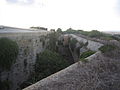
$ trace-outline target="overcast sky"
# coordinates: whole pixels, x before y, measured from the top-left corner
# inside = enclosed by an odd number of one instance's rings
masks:
[[[92,30],[98,30],[105,31],[115,30],[120,31],[120,0],[0,0],[0,25],[4,25],[11,26],[19,27],[28,28],[32,26],[41,26],[49,28],[59,28],[59,27],[65,30],[66,29],[70,27],[75,29]]]

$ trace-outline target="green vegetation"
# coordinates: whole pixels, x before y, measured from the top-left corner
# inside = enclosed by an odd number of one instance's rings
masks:
[[[84,62],[88,62],[88,58],[87,60],[86,58],[94,54],[96,52],[94,51],[89,50],[85,52],[83,52],[80,56],[80,61]]]
[[[79,30],[75,30],[71,28],[68,29],[62,33],[67,34],[80,34],[93,38],[97,38],[105,40],[113,40],[114,39],[113,35],[107,34],[96,30],[88,31]]]
[[[35,83],[35,82],[44,78],[54,73],[67,67],[68,65],[69,67],[69,62],[68,62],[62,58],[63,57],[58,54],[58,53],[50,51],[51,50],[45,50],[45,51],[37,55],[37,58],[35,66],[35,71],[34,78],[32,75],[32,82]]]
[[[11,40],[7,38],[0,38],[0,68],[3,70],[9,70],[11,66],[13,63],[13,61],[14,63],[16,59],[18,54],[18,46],[16,42]]]
[[[1,82],[0,80],[0,90],[9,90],[11,85],[11,82],[7,80]]]
[[[47,30],[47,28],[43,27],[29,27],[32,29],[44,30],[48,31]]]
[[[78,41],[74,38],[72,38],[69,42],[70,46],[72,50],[73,51],[76,46],[76,44]]]
[[[70,28],[68,29],[62,33],[66,34],[77,34],[79,32],[76,30],[72,30],[74,29]]]
[[[24,54],[27,55],[29,50],[29,48],[28,47],[24,49]]]
[[[120,34],[116,34],[111,37],[118,41],[120,41]]]
[[[46,36],[42,35],[40,38],[40,42],[42,42],[42,46],[44,49],[45,45]]]
[[[78,41],[74,38],[73,37],[70,41],[71,46],[72,45],[77,43]]]
[[[87,61],[88,63],[88,59],[82,58],[79,60],[86,63]]]
[[[89,51],[84,52],[80,55],[80,59],[84,59],[88,57],[89,56],[90,56],[95,53],[95,51],[87,50]]]
[[[96,30],[93,30],[87,34],[89,35],[87,36],[92,37],[96,37],[101,38],[99,37],[103,36],[105,35],[103,33]]]
[[[62,29],[60,28],[58,28],[57,31],[57,33],[62,33]]]
[[[71,28],[68,29],[62,33],[67,34],[80,34],[87,35],[88,33],[88,31],[79,30],[75,30]]]
[[[115,50],[117,46],[111,45],[105,45],[99,48],[99,50],[103,53],[109,52],[114,50],[114,48]]]
[[[52,51],[54,52],[58,51],[57,50],[56,42],[58,41],[58,38],[60,34],[56,32],[54,32],[48,35],[49,40],[48,45],[48,47],[47,48]]]

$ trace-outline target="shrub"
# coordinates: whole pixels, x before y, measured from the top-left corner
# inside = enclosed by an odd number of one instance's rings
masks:
[[[51,50],[45,50],[45,51],[37,55],[37,57],[35,67],[35,76],[32,78],[36,81],[40,80],[58,71],[67,67],[68,65],[69,67],[69,63],[61,57],[58,53],[50,51]]]
[[[72,50],[73,51],[76,46],[76,44],[78,41],[74,38],[73,38],[69,41],[70,45],[70,46]]]
[[[0,80],[0,89],[3,90],[9,90],[12,83],[10,81],[6,80],[1,82]]]
[[[87,61],[88,63],[88,59],[83,58],[81,59],[79,60],[86,63]]]
[[[48,49],[52,51],[56,51],[56,44],[58,36],[59,35],[55,32],[48,35],[50,36],[48,37],[49,39],[48,45],[49,43],[48,48]]]
[[[98,37],[98,38],[104,35],[103,33],[96,30],[91,30],[93,31],[89,32],[88,36],[91,37]]]
[[[113,36],[114,35],[104,33],[97,30],[87,31],[79,30],[75,30],[71,28],[70,28],[65,31],[64,32],[65,35],[66,33],[69,34],[80,34],[93,38],[99,38],[105,40],[113,40],[113,39],[117,40],[119,39]]]
[[[60,28],[58,28],[57,31],[57,33],[62,33],[62,29]]]
[[[117,46],[111,45],[105,45],[99,48],[99,50],[103,53],[109,52],[114,50],[114,48],[115,50]]]
[[[89,56],[90,56],[96,52],[94,51],[89,50],[85,52],[84,52],[80,55],[80,59],[83,59],[88,57]]]
[[[15,62],[16,59],[18,54],[18,46],[16,42],[11,40],[7,38],[0,38],[0,68],[4,70],[6,70],[10,69],[11,66],[13,62]]]
[[[44,30],[47,31],[47,28],[43,27],[29,27],[32,29]]]
[[[85,31],[81,30],[80,32],[80,29],[78,33],[83,35],[88,36],[89,32],[87,31]]]
[[[67,34],[65,33],[69,34],[73,34],[77,33],[77,31],[71,28],[68,29],[62,33]]]
[[[112,36],[112,38],[118,41],[120,41],[120,35],[118,34],[116,34]]]

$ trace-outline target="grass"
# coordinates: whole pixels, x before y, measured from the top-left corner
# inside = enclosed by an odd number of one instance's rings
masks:
[[[94,51],[89,50],[85,52],[84,52],[80,55],[80,59],[83,59],[88,57],[89,56],[90,56],[96,52]]]
[[[117,48],[117,46],[111,45],[105,45],[99,48],[99,50],[103,53],[109,52],[112,51]]]
[[[81,59],[79,60],[86,63],[88,62],[88,59],[83,58]]]

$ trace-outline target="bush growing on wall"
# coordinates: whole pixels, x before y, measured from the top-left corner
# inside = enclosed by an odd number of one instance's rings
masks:
[[[51,50],[45,50],[45,51],[37,55],[37,57],[35,67],[35,76],[31,78],[34,80],[32,81],[33,83],[46,77],[54,73],[67,67],[68,65],[69,67],[69,62],[68,62],[61,57],[58,53],[50,51]]]
[[[16,59],[18,54],[18,46],[16,42],[11,40],[7,38],[0,38],[0,68],[3,70],[9,70],[11,66],[13,63],[13,61],[14,63]]]
[[[57,39],[58,37],[56,32],[49,34],[49,42],[48,49],[52,51],[56,51],[56,45]]]
[[[11,82],[7,80],[1,82],[0,80],[0,90],[10,90],[10,88]]]
[[[99,48],[99,50],[103,53],[109,52],[114,50],[115,48],[116,50],[116,46],[110,45],[105,45]]]
[[[72,50],[73,51],[76,46],[76,44],[78,41],[74,38],[72,38],[69,43],[70,43],[70,46]]]
[[[94,51],[89,50],[85,52],[84,52],[80,55],[80,59],[84,59],[90,56],[96,52]]]

